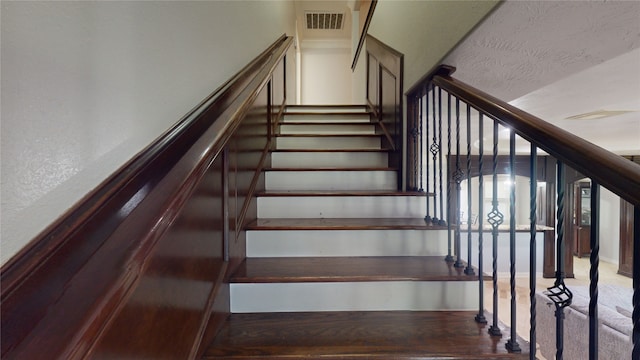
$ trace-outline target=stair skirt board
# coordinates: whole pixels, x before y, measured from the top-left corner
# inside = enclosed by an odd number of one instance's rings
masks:
[[[345,171],[320,170],[316,171],[265,171],[265,186],[267,191],[292,191],[313,190],[317,191],[328,190],[393,190],[397,189],[397,173],[392,170],[352,171]]]
[[[247,235],[247,257],[311,257],[402,256],[437,256],[447,253],[447,230],[442,230],[248,230]]]
[[[426,212],[426,203],[424,197],[412,196],[351,196],[347,197],[333,196],[285,196],[283,197],[258,197],[257,201],[258,213],[258,218],[422,218]]]
[[[450,310],[472,310],[477,309],[479,298],[477,281],[379,281],[375,282],[329,282],[299,283],[235,283],[230,285],[231,313],[270,312],[329,311],[423,311]]]
[[[275,139],[277,149],[381,149],[381,140],[379,137],[363,136],[355,136],[351,137],[339,136],[334,137],[328,136],[319,136],[317,137],[309,136],[303,137],[279,137]]]
[[[272,158],[272,167],[277,168],[298,168],[321,167],[383,167],[388,165],[388,154],[383,152],[273,152],[271,156]]]
[[[280,127],[280,134],[352,134],[356,135],[361,134],[375,134],[375,125],[366,123],[356,124],[349,123],[341,124],[317,124],[319,123],[291,124],[283,123]]]

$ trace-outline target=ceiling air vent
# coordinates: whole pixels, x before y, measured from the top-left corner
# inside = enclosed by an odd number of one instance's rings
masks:
[[[316,12],[306,12],[306,29],[333,30],[341,30],[343,27],[344,13]]]
[[[600,110],[592,112],[571,116],[566,118],[566,120],[593,120],[606,118],[615,116],[628,113],[634,111],[615,111],[603,110]]]

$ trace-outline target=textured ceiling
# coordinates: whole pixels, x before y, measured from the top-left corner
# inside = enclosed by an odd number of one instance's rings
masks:
[[[457,67],[455,77],[576,134],[598,145],[620,154],[640,154],[640,1],[505,1],[458,46],[442,62]],[[631,110],[635,112],[598,120],[564,120],[568,117],[598,110]]]

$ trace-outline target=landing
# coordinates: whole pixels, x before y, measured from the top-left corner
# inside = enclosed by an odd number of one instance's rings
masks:
[[[493,338],[488,335],[486,325],[479,325],[474,320],[474,312],[414,312],[400,311],[396,312],[334,312],[298,313],[232,314],[214,341],[205,352],[203,359],[293,359],[297,358],[314,359],[436,359],[440,358],[455,359],[527,358],[529,354],[509,354],[505,349],[506,338]],[[520,347],[528,351],[527,344],[519,340]]]

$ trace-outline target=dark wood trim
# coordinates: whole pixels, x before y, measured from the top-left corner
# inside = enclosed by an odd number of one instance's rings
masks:
[[[544,212],[546,219],[546,225],[556,228],[556,196],[557,192],[556,177],[556,160],[550,157],[545,157],[544,163],[546,188]],[[556,231],[544,233],[544,242],[543,247],[544,251],[543,264],[543,277],[548,278],[555,278],[555,264],[556,266],[555,256],[556,248],[555,244],[556,240]],[[566,247],[565,253],[570,253],[570,248]],[[573,266],[570,270],[573,275]],[[567,246],[571,245],[566,242]]]
[[[126,309],[129,299],[145,290],[139,287],[147,280],[147,272],[158,268],[157,260],[179,261],[173,258],[163,259],[156,253],[170,244],[166,237],[188,214],[182,212],[210,172],[210,168],[238,127],[260,91],[266,86],[275,66],[281,61],[292,40],[283,36],[230,80],[203,101],[157,140],[122,167],[36,238],[0,269],[1,286],[2,358],[70,358],[83,358],[92,351],[98,351],[114,325],[118,324],[117,314]],[[184,348],[185,354],[193,354],[202,333],[201,327],[190,332],[189,338],[172,339],[172,345]],[[211,292],[205,292],[202,323],[207,323],[213,302]],[[149,327],[145,333],[145,342],[161,330]],[[215,291],[216,274],[210,274],[211,291]],[[205,267],[217,266],[212,259]],[[180,268],[176,263],[165,271]],[[135,346],[121,343],[123,349]],[[188,222],[200,224],[195,217]]]
[[[371,35],[367,35],[367,103],[373,116],[371,120],[378,125],[376,133],[383,135],[382,147],[390,148],[388,165],[395,168],[402,169],[404,124],[403,123],[403,76],[404,58],[403,54],[383,43]],[[402,190],[404,171],[398,170],[398,187]]]
[[[419,79],[406,93],[407,96],[421,96],[425,95],[425,90],[430,86],[429,84],[435,76],[451,76],[456,71],[456,67],[448,65],[442,64],[436,66]]]
[[[633,255],[633,245],[634,234],[633,230],[634,218],[634,207],[629,203],[621,199],[620,200],[620,232],[619,263],[618,274],[619,274],[629,277],[633,277],[633,264],[634,260]]]
[[[496,119],[499,123],[512,128],[520,136],[561,161],[602,185],[622,198],[640,207],[640,165],[603,149],[571,133],[530,114],[460,81],[447,76],[434,76],[433,82],[453,95],[458,97],[488,115]]]
[[[367,35],[369,26],[373,17],[374,12],[377,4],[377,0],[372,0],[369,8],[367,14],[360,36],[358,44],[352,63],[351,68],[354,72],[356,67],[360,56],[361,51],[364,45]]]

